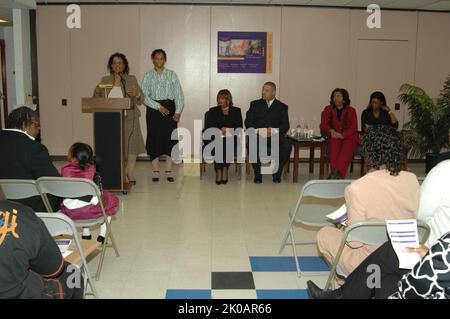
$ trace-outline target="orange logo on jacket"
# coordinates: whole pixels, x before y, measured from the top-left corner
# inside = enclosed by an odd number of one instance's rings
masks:
[[[0,211],[0,244],[1,246],[7,234],[10,233],[16,238],[20,238],[20,237],[16,232],[15,230],[17,226],[16,220],[17,214],[17,210],[13,209],[13,213]]]

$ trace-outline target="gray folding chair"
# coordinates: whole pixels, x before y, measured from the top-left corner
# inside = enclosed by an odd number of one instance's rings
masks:
[[[105,223],[107,229],[104,242],[103,242],[101,255],[96,275],[96,280],[99,280],[102,267],[107,247],[113,247],[117,257],[120,257],[112,232],[110,223],[108,221],[105,209],[100,191],[95,183],[87,179],[81,178],[53,177],[40,177],[36,182],[37,188],[43,199],[45,205],[48,211],[52,213],[52,208],[49,202],[47,195],[48,194],[63,198],[77,198],[85,196],[97,196],[102,212],[102,216],[96,219],[78,220],[74,221],[76,227],[90,227]],[[111,244],[107,244],[108,238],[111,238]]]
[[[338,275],[345,278],[349,275],[343,268],[339,266],[339,261],[346,244],[350,242],[356,242],[368,245],[376,246],[380,246],[389,240],[387,232],[386,220],[371,220],[369,221],[363,221],[354,223],[347,227],[342,238],[341,243],[336,256],[334,259],[330,273],[326,284],[325,289],[329,289],[333,280],[337,274]],[[417,219],[418,234],[420,243],[426,242],[430,233],[430,227],[424,222]]]
[[[82,246],[79,239],[76,227],[73,221],[69,217],[64,214],[60,213],[35,213],[43,221],[47,228],[50,233],[53,237],[61,235],[68,235],[72,237],[76,244],[77,252],[80,256],[81,261],[78,265],[84,273],[84,284],[85,290],[84,295],[90,294],[97,298],[98,298],[98,294],[95,286],[89,269],[86,261],[86,257]],[[87,284],[89,284],[91,288],[92,293],[86,293]]]
[[[18,179],[0,179],[0,185],[6,198],[9,200],[23,199],[35,196],[40,196],[34,180]]]
[[[341,206],[344,201],[345,188],[354,180],[311,180],[304,185],[300,193],[299,197],[295,206],[290,209],[290,220],[285,234],[282,241],[279,253],[281,253],[285,246],[288,244],[292,245],[294,258],[296,263],[297,273],[299,277],[303,274],[300,268],[296,246],[297,245],[313,244],[317,241],[307,242],[303,242],[295,241],[293,230],[294,225],[302,225],[316,227],[332,226],[326,216],[334,211]],[[304,204],[304,198],[310,196],[320,200],[329,199],[342,199],[342,203],[336,205],[332,205],[321,203],[316,203]],[[287,243],[289,237],[291,238],[291,242]]]

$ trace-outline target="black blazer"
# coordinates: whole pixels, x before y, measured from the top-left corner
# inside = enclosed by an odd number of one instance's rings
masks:
[[[225,116],[220,106],[216,106],[210,108],[206,117],[207,118],[205,126],[207,128],[216,128],[220,129],[223,127],[230,128],[234,128],[234,129],[243,127],[243,122],[242,118],[241,109],[237,107],[231,106],[229,109],[229,115]]]
[[[282,102],[276,99],[272,103],[269,109],[267,105],[266,100],[262,99],[251,101],[250,107],[246,114],[245,124],[246,128],[265,128],[269,127],[274,128],[278,128],[280,132],[280,136],[284,136],[284,135],[289,129],[289,125],[288,106]]]
[[[23,133],[14,131],[0,130],[0,148],[1,152],[0,161],[0,179],[30,179],[34,180],[43,176],[61,176],[53,165],[46,147],[38,142],[32,140]],[[45,212],[46,210],[41,198],[37,196],[22,200],[15,200],[31,207],[36,212]],[[50,197],[51,204],[55,211],[59,210],[59,206],[60,200],[55,198]]]

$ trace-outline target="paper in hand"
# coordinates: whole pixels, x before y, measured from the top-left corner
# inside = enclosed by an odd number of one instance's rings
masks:
[[[413,248],[419,248],[419,243],[417,226],[417,222],[414,218],[410,220],[387,220],[386,222],[388,234],[395,252],[397,254],[399,261],[399,268],[404,269],[412,269],[416,263],[420,262],[420,254],[413,252],[409,252],[405,249],[408,247]]]
[[[331,219],[333,222],[334,223],[339,224],[346,225],[347,219],[348,221],[347,210],[346,205],[344,204],[335,211],[327,216],[327,218]]]

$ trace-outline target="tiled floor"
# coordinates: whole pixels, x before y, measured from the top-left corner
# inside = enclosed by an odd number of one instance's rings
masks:
[[[175,184],[163,180],[156,184],[151,181],[149,162],[138,162],[136,172],[137,184],[128,195],[118,194],[121,199],[121,205],[112,226],[121,256],[117,259],[111,249],[107,252],[101,277],[96,285],[101,298],[240,298],[244,299],[265,298],[307,298],[306,282],[310,277],[323,286],[327,277],[326,267],[317,255],[317,251],[314,245],[298,247],[302,256],[317,256],[300,259],[312,271],[326,271],[320,276],[298,278],[289,246],[279,256],[278,251],[288,221],[288,208],[293,205],[304,182],[315,177],[306,173],[307,164],[302,163],[300,167],[300,184],[292,184],[291,177],[280,184],[273,184],[270,176],[265,176],[263,184],[255,185],[251,179],[237,180],[231,169],[228,185],[215,186],[213,169],[210,164],[202,181],[197,177],[183,177],[183,169],[178,166]],[[299,239],[314,239],[316,231],[302,229],[296,232]],[[411,168],[420,176],[424,175],[423,164],[411,164]],[[89,263],[90,268],[95,272],[99,258],[95,257]],[[351,177],[357,178],[358,166]]]

